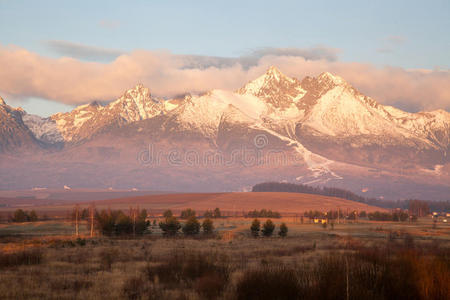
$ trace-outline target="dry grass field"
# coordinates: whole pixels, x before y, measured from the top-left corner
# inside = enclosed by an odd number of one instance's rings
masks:
[[[81,226],[82,231],[79,240],[73,235],[74,229],[72,222],[49,222],[4,224],[0,225],[0,298],[5,299],[447,299],[450,291],[450,225],[441,223],[434,227],[430,218],[423,218],[414,223],[400,222],[372,222],[365,220],[336,224],[332,227],[308,223],[300,224],[296,218],[288,217],[273,220],[276,226],[273,237],[252,237],[249,229],[252,219],[227,217],[214,220],[215,232],[214,236],[202,236],[186,237],[181,234],[170,238],[162,236],[158,226],[150,226],[151,231],[138,238],[122,237],[109,238],[97,235],[93,239],[87,236],[86,226]],[[283,238],[277,235],[280,222],[285,222],[289,229],[287,237]]]
[[[269,209],[280,212],[284,215],[302,214],[306,211],[312,210],[323,211],[336,210],[341,209],[341,211],[364,211],[368,212],[377,211],[383,211],[384,209],[340,198],[317,195],[294,193],[262,192],[252,192],[244,193],[235,192],[231,193],[212,193],[166,194],[150,195],[103,200],[92,201],[88,201],[84,198],[80,201],[72,200],[60,201],[55,204],[48,205],[42,201],[35,201],[27,200],[28,205],[21,205],[20,208],[29,210],[33,209],[39,214],[45,214],[52,217],[66,217],[68,212],[72,210],[76,202],[87,207],[90,203],[94,203],[97,209],[119,209],[126,210],[131,206],[135,207],[138,206],[142,209],[146,209],[151,214],[159,214],[168,209],[178,212],[187,208],[191,208],[199,212],[201,212],[218,207],[224,212],[233,215],[252,210]],[[6,220],[9,214],[19,207],[11,205],[6,207],[0,208],[0,219]]]

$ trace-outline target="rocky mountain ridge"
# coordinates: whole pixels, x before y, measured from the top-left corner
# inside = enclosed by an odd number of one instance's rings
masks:
[[[182,98],[166,100],[153,97],[149,89],[140,84],[124,93],[120,98],[106,105],[95,103],[80,106],[67,113],[59,113],[47,118],[29,115],[19,109],[13,110],[2,101],[0,105],[6,113],[0,115],[3,128],[13,128],[20,131],[15,142],[6,136],[0,136],[0,153],[19,153],[22,145],[31,144],[42,152],[42,157],[48,157],[45,150],[59,144],[53,160],[68,164],[84,164],[94,156],[101,166],[127,162],[127,167],[136,157],[136,153],[149,142],[160,147],[171,147],[183,150],[206,150],[231,156],[238,149],[249,147],[270,152],[279,151],[295,156],[295,161],[289,161],[283,169],[278,166],[265,166],[264,172],[277,169],[280,178],[318,184],[345,179],[346,170],[384,170],[401,173],[405,168],[433,176],[441,176],[450,166],[450,114],[442,110],[429,112],[409,113],[390,106],[385,106],[364,95],[340,77],[326,72],[316,77],[306,77],[300,81],[285,75],[275,67],[270,67],[266,73],[235,91],[213,90],[198,96],[188,95]],[[262,149],[256,143],[256,137],[264,137]],[[240,156],[240,165],[245,164]],[[236,168],[236,172],[242,172],[241,168]]]

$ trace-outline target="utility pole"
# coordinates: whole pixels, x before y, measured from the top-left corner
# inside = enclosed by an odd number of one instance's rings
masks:
[[[76,235],[78,238],[79,234],[79,225],[78,221],[79,215],[79,204],[76,204],[75,209],[75,223]]]
[[[132,207],[132,214],[133,230],[133,237],[135,237],[136,233],[136,209],[133,209]]]
[[[89,209],[90,215],[90,237],[92,238],[94,235],[94,213],[95,207],[94,209],[94,204],[91,204]]]

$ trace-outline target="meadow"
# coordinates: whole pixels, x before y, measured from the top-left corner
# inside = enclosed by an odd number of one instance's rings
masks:
[[[73,221],[50,221],[31,223],[9,223],[0,225],[0,295],[2,299],[447,299],[450,294],[450,226],[442,222],[434,226],[430,217],[421,218],[416,222],[378,222],[361,220],[325,226],[321,224],[311,224],[307,218],[302,225],[296,217],[273,218],[276,228],[272,237],[252,237],[250,230],[251,218],[214,218],[215,233],[211,235],[200,234],[186,237],[180,233],[173,237],[165,237],[158,226],[150,226],[150,231],[138,237],[123,236],[107,237],[97,234],[92,239],[84,222],[80,227],[80,237],[75,237]],[[279,225],[283,222],[287,224],[289,230],[286,238],[277,235]]]

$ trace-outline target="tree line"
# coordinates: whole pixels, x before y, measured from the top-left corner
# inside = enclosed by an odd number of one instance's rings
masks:
[[[326,212],[316,211],[318,210],[312,211],[312,210],[304,212],[304,216],[311,219],[318,218],[324,218],[328,219],[333,220],[340,218],[350,220],[355,220],[358,218],[362,218],[370,220],[379,221],[387,221],[402,222],[407,221],[411,216],[411,221],[417,221],[417,216],[412,214],[409,212],[399,209],[389,212],[385,212],[377,211],[369,213],[365,211],[353,211],[344,213],[344,211],[340,210],[331,210]]]
[[[248,213],[244,213],[244,217],[249,218],[281,218],[281,214],[279,212],[270,210],[262,209],[258,211],[258,210],[249,211]]]
[[[14,222],[35,222],[39,220],[37,213],[33,210],[29,211],[25,211],[21,209],[16,209],[18,210],[15,210],[12,216],[9,216],[9,221]],[[45,218],[41,218],[41,219],[45,219],[46,217]]]
[[[151,233],[151,224],[154,228],[158,225],[164,236],[173,236],[179,233],[180,229],[184,235],[195,235],[199,234],[201,229],[205,235],[211,235],[214,231],[214,225],[212,220],[206,216],[201,224],[196,216],[196,212],[190,208],[182,211],[180,218],[186,220],[183,224],[174,215],[171,210],[166,210],[163,214],[163,221],[156,223],[156,218],[152,224],[148,218],[148,214],[145,209],[131,208],[128,214],[120,210],[103,210],[99,211],[92,209],[92,223],[88,222],[88,228],[93,227],[103,235],[107,236],[142,235],[145,233]],[[76,231],[78,235],[78,220],[84,219],[89,220],[89,211],[87,210],[81,210],[76,206],[72,214],[72,220],[77,226]],[[218,217],[220,216],[220,211],[217,207],[213,214]],[[87,214],[82,213],[86,211]]]
[[[301,193],[337,197],[349,200],[363,203],[384,208],[396,208],[407,209],[414,215],[420,217],[427,215],[431,211],[450,212],[450,200],[432,201],[414,199],[398,200],[384,200],[361,196],[348,190],[332,187],[317,187],[301,184],[278,182],[267,182],[253,185],[252,192],[280,192]]]

